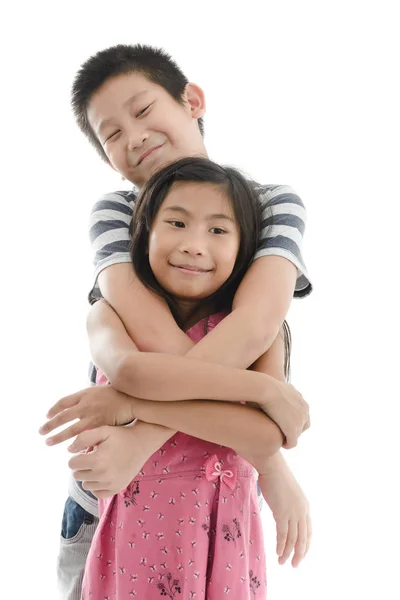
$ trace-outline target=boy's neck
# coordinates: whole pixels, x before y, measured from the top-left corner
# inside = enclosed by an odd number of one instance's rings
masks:
[[[206,149],[204,145],[202,147],[197,149],[197,150],[182,156],[176,157],[172,160],[166,162],[156,170],[152,173],[150,177],[160,170],[167,166],[179,160],[186,158],[204,158],[208,159],[209,157]],[[145,186],[147,182],[141,185],[139,185],[131,181],[130,181],[135,191],[139,193]]]

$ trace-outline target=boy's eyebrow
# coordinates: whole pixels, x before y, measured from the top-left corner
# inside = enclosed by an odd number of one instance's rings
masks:
[[[183,207],[175,205],[173,206],[169,206],[164,208],[163,211],[170,211],[179,212],[189,217],[192,216],[192,213]],[[215,219],[225,219],[235,223],[235,220],[231,217],[223,213],[215,213],[206,216],[207,221],[208,220]]]
[[[143,90],[143,91],[135,93],[130,97],[123,103],[123,107],[127,106],[140,97],[148,93],[147,90]],[[110,118],[106,118],[101,120],[98,126],[98,133],[102,133],[100,132],[114,119]]]
[[[124,108],[125,107],[131,103],[139,97],[148,93],[147,90],[143,90],[140,92],[138,92],[134,94],[123,103]]]

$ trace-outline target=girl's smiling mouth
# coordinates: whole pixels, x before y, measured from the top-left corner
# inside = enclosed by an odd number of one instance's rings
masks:
[[[176,265],[170,264],[173,268],[177,269],[182,272],[191,275],[199,275],[207,273],[211,271],[211,269],[206,269],[199,267],[191,265],[186,264],[180,265]]]

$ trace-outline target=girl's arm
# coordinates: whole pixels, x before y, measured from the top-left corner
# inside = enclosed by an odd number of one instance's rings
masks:
[[[256,371],[267,374],[282,382],[286,381],[284,370],[284,360],[285,354],[284,335],[282,330],[281,330],[270,349],[261,356],[250,368]],[[280,472],[285,476],[293,476],[286,462],[283,457],[282,452],[279,451],[272,455],[265,454],[264,456],[260,455],[258,462],[254,466],[260,474],[270,473],[271,471]]]
[[[258,470],[259,465],[264,466],[267,457],[274,455],[281,448],[283,441],[283,434],[277,425],[259,409],[248,406],[242,406],[237,404],[207,401],[156,402],[135,399],[133,409],[138,419],[145,422],[175,428],[183,433],[211,442],[232,448]]]
[[[255,467],[259,474],[266,474],[279,473],[279,477],[286,478],[293,476],[282,455],[278,450],[282,444],[282,434],[273,422],[266,422],[263,418],[263,414],[259,409],[235,405],[227,407],[218,402],[189,401],[161,403],[162,402],[135,401],[135,413],[140,420],[150,423],[167,426],[172,426],[184,433],[232,448]],[[283,331],[281,331],[268,351],[252,365],[252,369],[271,376],[284,382],[284,359],[285,353]]]
[[[308,551],[312,533],[312,527],[307,498],[283,457],[280,451],[270,456],[266,453],[254,465],[259,473],[258,481],[264,498],[270,508],[276,523],[277,540],[276,551],[279,557],[279,564],[284,564],[294,550],[292,566],[297,567]],[[282,381],[285,381],[284,368],[284,338],[281,332],[269,351],[258,359],[252,368],[264,372]]]
[[[138,352],[131,340],[117,314],[103,301],[99,301],[92,307],[88,320],[88,327],[92,357],[114,387],[127,395],[154,401],[176,401],[201,399],[231,402],[239,402],[244,400],[258,404],[267,415],[278,425],[286,439],[283,447],[290,448],[296,445],[298,436],[308,427],[308,406],[300,394],[289,384],[282,383],[264,374],[226,367],[184,357]]]

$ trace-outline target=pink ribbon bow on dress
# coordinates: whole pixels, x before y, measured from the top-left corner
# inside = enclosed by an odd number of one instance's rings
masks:
[[[222,470],[222,465],[218,458],[216,454],[210,456],[204,464],[205,472],[206,477],[208,481],[217,481],[219,477],[222,483],[222,480],[232,491],[235,489],[237,480],[237,467],[233,466],[228,470]]]

